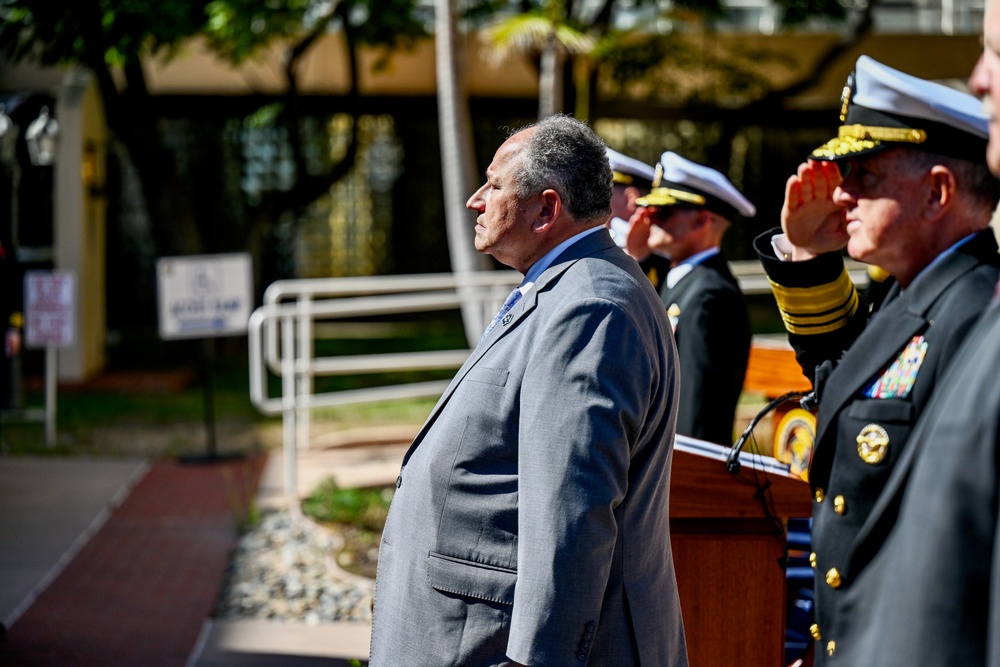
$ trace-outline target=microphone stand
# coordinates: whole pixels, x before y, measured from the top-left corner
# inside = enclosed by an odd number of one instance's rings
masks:
[[[746,441],[760,420],[781,404],[794,399],[799,399],[802,407],[809,409],[809,404],[815,402],[814,392],[794,391],[782,395],[774,399],[752,419],[735,443],[733,444],[727,457],[726,464],[728,472],[735,475],[739,473],[741,466],[739,458]]]

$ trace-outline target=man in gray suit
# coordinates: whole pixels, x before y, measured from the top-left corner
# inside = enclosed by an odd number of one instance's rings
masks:
[[[659,298],[635,262],[616,247],[604,225],[610,214],[611,174],[603,143],[583,122],[556,115],[512,135],[495,154],[484,184],[467,204],[478,213],[475,246],[526,276],[445,392],[405,456],[380,547],[370,664],[374,667],[530,665],[671,666],[688,664],[668,531],[668,494],[678,381],[676,354],[667,318]]]

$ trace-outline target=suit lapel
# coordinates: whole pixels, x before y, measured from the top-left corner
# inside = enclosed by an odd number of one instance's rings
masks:
[[[508,332],[514,330],[519,322],[529,315],[536,307],[539,293],[550,288],[572,264],[582,258],[610,248],[617,248],[607,231],[600,230],[585,237],[562,252],[542,274],[527,293],[515,305],[508,313],[509,320],[496,326],[474,350],[453,378],[411,444],[403,459],[403,466],[428,431],[463,379],[493,345]]]

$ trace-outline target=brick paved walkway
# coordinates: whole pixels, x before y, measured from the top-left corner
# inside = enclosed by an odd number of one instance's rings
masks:
[[[91,540],[0,640],[0,665],[7,667],[183,667],[214,604],[237,535],[236,517],[252,494],[264,462],[263,455],[240,461],[186,464],[168,460],[156,462]]]

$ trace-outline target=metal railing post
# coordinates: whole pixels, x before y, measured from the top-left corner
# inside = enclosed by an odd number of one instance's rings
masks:
[[[309,294],[304,294],[296,301],[299,310],[296,348],[298,353],[296,366],[297,376],[297,396],[307,398],[313,396],[313,379],[312,366],[314,351],[312,312],[311,314],[312,298]],[[308,449],[311,437],[311,410],[299,402],[296,413],[296,445],[298,450]]]
[[[286,315],[281,318],[281,360],[283,404],[283,439],[285,478],[285,491],[289,509],[294,517],[300,513],[298,498],[297,477],[296,421],[298,398],[296,394],[295,369],[296,362],[294,329],[295,319],[293,315]]]

